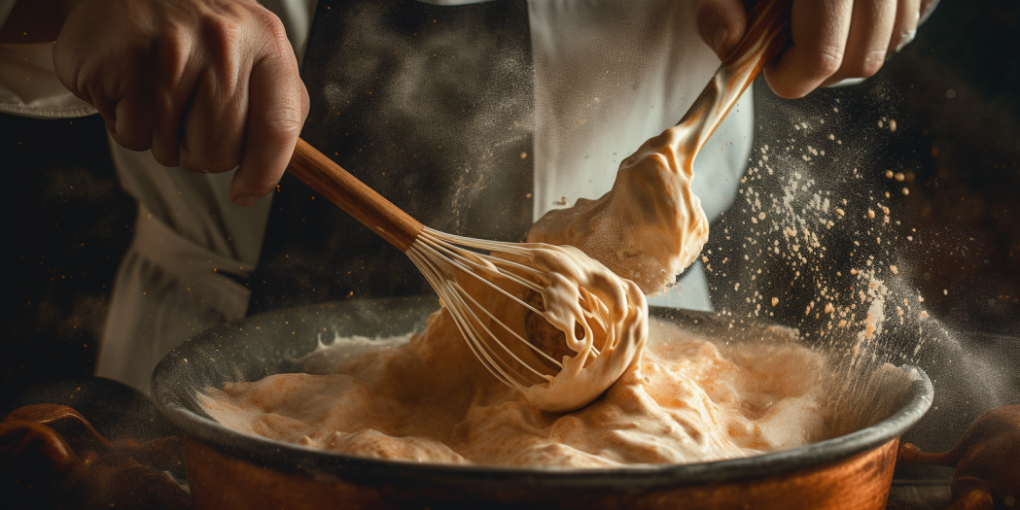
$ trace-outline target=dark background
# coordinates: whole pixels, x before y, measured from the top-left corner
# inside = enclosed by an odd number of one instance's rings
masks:
[[[1020,208],[1017,197],[1020,187],[1020,61],[1015,54],[1020,45],[1020,2],[1009,0],[944,0],[910,46],[886,64],[876,77],[854,87],[818,91],[799,101],[778,100],[760,81],[756,88],[757,112],[756,153],[763,144],[812,144],[815,137],[793,127],[800,118],[824,115],[844,145],[830,149],[832,165],[820,161],[806,168],[825,184],[852,163],[865,176],[856,184],[875,193],[892,192],[886,202],[899,222],[886,228],[891,241],[882,252],[905,268],[899,283],[924,296],[926,309],[954,345],[932,341],[916,360],[936,377],[936,387],[958,381],[949,375],[958,366],[978,367],[965,381],[994,380],[993,386],[1020,388],[1020,340]],[[136,204],[119,186],[111,164],[102,121],[98,116],[71,120],[37,120],[0,115],[0,155],[12,206],[7,208],[11,234],[3,249],[10,270],[6,279],[5,336],[0,346],[4,385],[28,378],[78,377],[92,372],[115,270],[131,239]],[[736,257],[726,271],[711,272],[717,307],[738,314],[749,313],[749,302],[727,289],[764,267],[767,275],[755,282],[762,295],[788,295],[792,279],[780,258],[743,263]],[[992,405],[1019,403],[1015,393],[979,391],[936,400],[936,407],[951,407],[961,424]],[[732,238],[727,242],[717,223],[713,231],[713,259],[742,247],[735,241],[752,231],[746,222],[746,208],[739,199],[725,217]],[[775,320],[803,326],[803,303],[792,297],[773,310]],[[833,253],[846,253],[852,236],[831,239]],[[900,183],[884,178],[887,169],[905,173],[910,182]],[[875,123],[884,116],[898,120],[895,134]],[[758,182],[765,190],[780,183],[763,178]],[[922,233],[914,243],[903,241],[915,229]],[[911,192],[906,197],[898,191],[906,184]],[[837,98],[840,112],[830,112]]]

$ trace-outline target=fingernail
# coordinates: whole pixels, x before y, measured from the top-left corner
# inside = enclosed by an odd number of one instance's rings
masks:
[[[249,207],[253,205],[259,201],[260,197],[248,196],[241,196],[233,199],[233,203],[237,206],[242,207]]]
[[[728,28],[722,27],[716,31],[713,37],[713,48],[718,55],[720,53],[726,40],[728,36]]]

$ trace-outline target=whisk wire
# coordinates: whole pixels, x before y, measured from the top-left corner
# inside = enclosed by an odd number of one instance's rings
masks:
[[[441,232],[425,227],[423,231],[427,238],[445,242],[447,247],[455,249],[460,254],[465,253],[475,257],[483,255],[472,251],[473,249],[488,251],[489,253],[498,252],[521,256],[526,258],[530,255],[529,251],[514,244],[467,238]],[[507,259],[488,259],[496,267],[504,266],[536,279],[539,283],[524,281],[534,286],[534,290],[541,291],[540,284],[549,284],[548,275],[538,269]],[[510,275],[517,277],[517,272]],[[461,247],[471,248],[468,250]]]
[[[477,262],[473,259],[483,255],[458,248],[441,241],[429,238],[423,235],[421,239],[423,243],[427,244],[447,257],[450,262],[456,262],[459,268],[474,277],[491,285],[489,281],[479,276],[479,271],[498,278],[507,278],[522,286],[539,293],[542,291],[542,286],[501,267],[503,265],[519,268],[534,275],[537,279],[548,280],[540,272],[522,265],[500,259],[489,259],[491,266]],[[538,310],[531,309],[537,313]]]
[[[554,364],[559,368],[562,368],[562,364],[534,345],[493,315],[488,309],[479,303],[457,283],[453,281],[452,285],[460,291],[460,295],[468,298],[477,308],[481,310],[493,321],[533,351]],[[489,332],[489,336],[493,338],[500,346],[518,362],[527,366],[531,371],[540,376],[545,376],[530,366],[525,364],[516,354],[503,344],[500,340],[492,331],[485,328]],[[473,308],[467,307],[477,321],[477,315],[474,314]]]
[[[472,352],[492,375],[504,383],[523,391],[532,384],[513,366],[514,362],[541,379],[549,377],[522,359],[497,332],[501,329],[543,359],[562,369],[562,364],[512,328],[475,299],[457,280],[453,273],[459,271],[471,276],[514,303],[544,317],[545,312],[526,302],[492,280],[496,278],[512,282],[525,289],[541,293],[543,288],[540,284],[521,275],[517,271],[548,284],[548,276],[530,267],[502,258],[492,257],[491,251],[527,256],[527,252],[506,243],[466,239],[425,228],[407,252],[410,258],[426,277],[441,299]],[[453,243],[460,243],[479,250],[490,250],[489,254],[475,252]],[[592,354],[598,357],[598,349],[592,346]]]
[[[475,278],[486,285],[535,313],[542,314],[542,312],[508,292],[488,279],[484,278],[472,269],[480,269],[492,275],[491,269],[483,265],[474,262],[468,263],[462,263],[466,258],[456,257],[456,252],[452,251],[450,246],[444,246],[422,236],[422,240],[431,247],[439,252],[439,256],[446,256],[448,262],[449,262],[465,273]],[[533,284],[515,274],[504,271],[498,271],[494,276],[505,278],[525,287],[541,293],[541,287],[534,286]]]
[[[485,366],[498,379],[522,391],[527,387],[511,376],[511,372],[504,362],[498,358],[490,347],[478,337],[478,331],[472,327],[465,311],[471,312],[463,301],[462,296],[447,289],[443,290],[449,293],[448,302],[452,307],[451,314],[465,338],[469,339],[468,343],[475,355],[486,361]],[[481,329],[488,330],[478,322],[478,317],[471,313],[471,317]]]
[[[492,375],[505,384],[522,391],[526,387],[510,376],[490,354],[484,343],[479,340],[475,330],[470,324],[466,315],[461,310],[466,306],[458,295],[445,285],[438,276],[438,267],[433,263],[433,259],[423,253],[421,248],[416,245],[406,252],[412,260],[419,268],[429,281],[445,306],[451,311],[450,315],[474,355]]]

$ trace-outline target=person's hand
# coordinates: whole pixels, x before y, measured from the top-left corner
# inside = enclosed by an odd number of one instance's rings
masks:
[[[921,18],[938,0],[792,0],[790,47],[765,69],[766,80],[776,94],[785,98],[800,98],[819,87],[827,86],[848,78],[864,78],[875,75],[887,58],[912,40]],[[700,36],[723,60],[737,44],[746,30],[747,14],[740,0],[697,0],[696,20]]]
[[[236,205],[247,206],[274,189],[286,168],[308,112],[308,94],[299,76],[297,62],[280,20],[254,0],[73,0],[54,49],[54,64],[58,77],[72,93],[96,106],[115,142],[136,152],[151,149],[156,161],[166,166],[180,166],[188,171],[218,173],[239,166],[230,186],[230,198]]]

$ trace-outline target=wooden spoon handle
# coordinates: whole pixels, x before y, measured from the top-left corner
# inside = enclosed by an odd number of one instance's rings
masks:
[[[692,156],[697,154],[743,93],[755,79],[767,63],[776,57],[789,39],[789,26],[792,0],[760,0],[749,13],[747,29],[742,39],[721,65],[714,76],[677,125],[685,128],[684,152]]]
[[[303,140],[299,138],[291,161],[288,167],[289,172],[402,251],[409,249],[422,230],[423,225]]]
[[[744,36],[723,63],[722,66],[728,68],[731,74],[745,76],[749,81],[737,83],[742,86],[741,90],[746,89],[767,63],[777,56],[789,40],[789,32],[787,28],[790,23],[792,0],[760,0],[748,14],[748,23]]]

